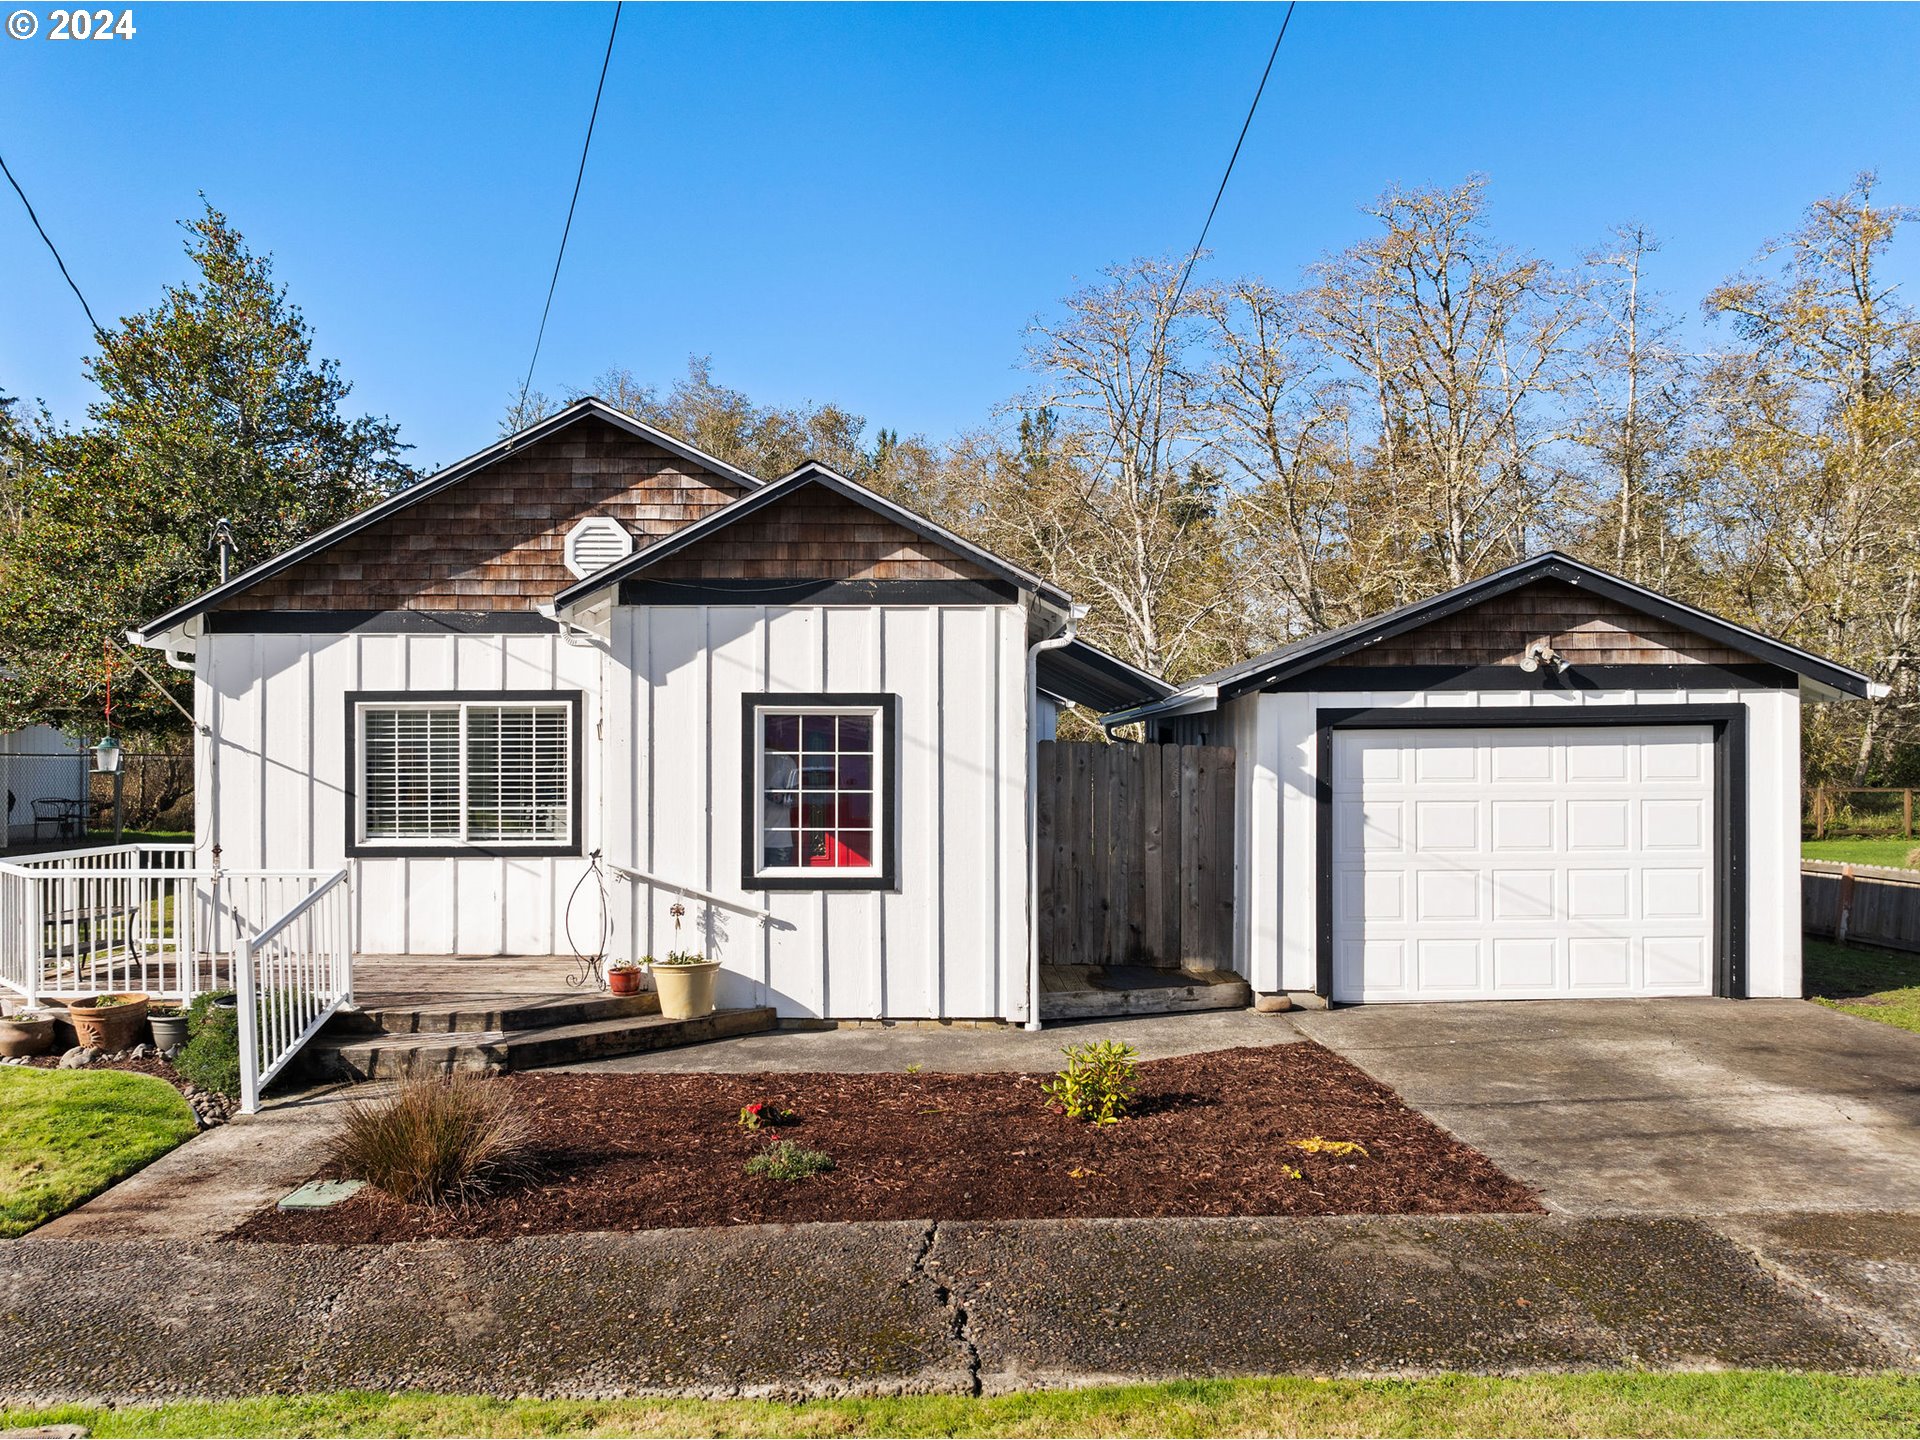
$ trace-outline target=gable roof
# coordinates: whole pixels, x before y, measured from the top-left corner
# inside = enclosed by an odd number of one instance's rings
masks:
[[[261,582],[420,501],[448,489],[502,459],[586,419],[596,418],[753,492],[766,482],[593,397],[583,397],[561,410],[484,449],[446,467],[147,623],[136,632],[143,639],[152,639],[228,601]]]
[[[1077,637],[1064,646],[1042,651],[1036,659],[1038,687],[1042,692],[1057,699],[1087,706],[1098,713],[1166,698],[1174,693],[1175,686],[1134,666]]]
[[[809,461],[790,474],[663,537],[620,562],[599,571],[560,591],[553,603],[557,613],[577,608],[603,590],[642,573],[649,567],[811,486],[818,486],[895,522],[921,539],[952,550],[1002,580],[1034,592],[1058,608],[1068,607],[1070,598],[1056,586],[819,463]]]
[[[1549,551],[1422,601],[1301,640],[1189,682],[1166,699],[1102,717],[1108,725],[1210,709],[1246,693],[1318,667],[1523,586],[1545,579],[1561,581],[1670,623],[1798,675],[1837,695],[1865,698],[1885,693],[1885,687],[1862,673],[1611,574],[1559,552]]]

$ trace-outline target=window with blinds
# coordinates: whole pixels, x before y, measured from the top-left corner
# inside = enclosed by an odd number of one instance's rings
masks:
[[[359,841],[369,847],[433,845],[550,846],[572,843],[574,706],[570,703],[514,703],[480,700],[358,705],[360,775]]]

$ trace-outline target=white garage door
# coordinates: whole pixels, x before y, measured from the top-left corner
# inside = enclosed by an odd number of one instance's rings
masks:
[[[1333,997],[1348,1002],[1692,995],[1713,993],[1713,746],[1709,726],[1678,726],[1335,732],[1333,757]]]

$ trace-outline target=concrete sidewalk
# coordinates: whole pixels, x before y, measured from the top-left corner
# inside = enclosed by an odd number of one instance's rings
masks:
[[[1585,1368],[1795,1367],[1868,1371],[1913,1366],[1914,1350],[1869,1307],[1833,1303],[1787,1276],[1775,1263],[1696,1221],[1554,1217],[839,1224],[532,1237],[507,1243],[449,1242],[360,1247],[24,1239],[0,1244],[0,1399],[110,1401],[349,1389],[561,1396],[991,1393],[1043,1384],[1250,1374],[1366,1375]],[[74,1274],[87,1275],[88,1299],[72,1298]]]
[[[824,1030],[785,1030],[661,1052],[621,1057],[556,1068],[584,1073],[687,1072],[902,1072],[910,1063],[937,1072],[1051,1072],[1060,1068],[1062,1046],[1109,1040],[1131,1042],[1145,1061],[1237,1047],[1291,1043],[1303,1038],[1284,1015],[1262,1015],[1249,1010],[1224,1010],[1170,1015],[1049,1023],[1039,1033],[1002,1025],[967,1026],[918,1023],[844,1025]]]
[[[35,1240],[212,1240],[234,1229],[259,1210],[271,1206],[319,1169],[345,1103],[353,1097],[342,1087],[272,1103],[262,1111],[201,1133],[79,1207],[31,1232]]]

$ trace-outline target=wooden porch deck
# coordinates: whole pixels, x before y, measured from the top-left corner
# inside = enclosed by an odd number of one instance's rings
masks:
[[[489,1009],[537,1007],[544,1002],[577,1001],[606,995],[589,977],[585,985],[568,983],[584,975],[585,965],[574,956],[490,956],[361,954],[353,959],[354,1000],[363,1010],[397,1010],[431,1008]]]

